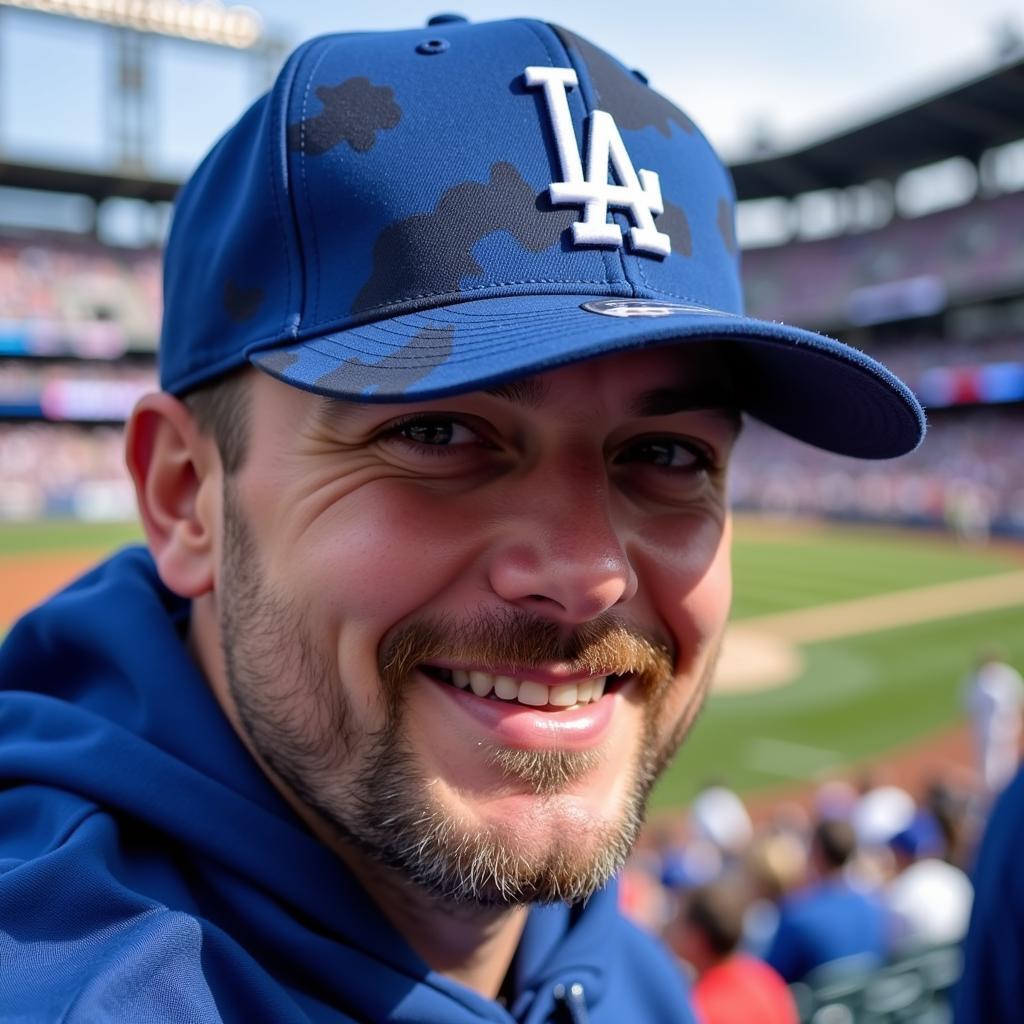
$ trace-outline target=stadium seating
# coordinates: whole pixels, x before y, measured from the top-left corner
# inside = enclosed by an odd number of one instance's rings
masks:
[[[962,970],[962,952],[959,946],[947,946],[922,951],[893,962],[878,971],[867,971],[855,960],[824,965],[813,976],[791,987],[802,1021],[808,1024],[948,1024],[952,1019],[950,992]]]

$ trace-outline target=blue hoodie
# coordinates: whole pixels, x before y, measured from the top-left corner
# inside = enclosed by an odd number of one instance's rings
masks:
[[[147,550],[133,547],[119,554],[19,621],[0,650],[0,1022],[290,1022],[401,1021],[443,1024],[692,1021],[680,973],[659,945],[619,916],[614,885],[597,894],[583,907],[534,907],[512,967],[514,996],[508,1009],[429,969],[395,931],[336,857],[312,837],[262,774],[234,733],[183,644],[190,606],[161,585]]]

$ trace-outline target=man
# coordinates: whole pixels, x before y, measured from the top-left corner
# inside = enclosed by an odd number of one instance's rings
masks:
[[[826,338],[742,316],[729,176],[687,117],[600,50],[563,30],[529,20],[476,25],[447,21],[426,31],[322,37],[297,50],[272,88],[214,148],[180,195],[166,254],[160,393],[141,400],[128,425],[127,451],[149,547],[122,553],[18,625],[0,658],[5,736],[0,746],[6,875],[0,885],[4,998],[18,1020],[689,1020],[674,966],[616,914],[613,878],[639,829],[647,792],[700,711],[724,627],[730,592],[725,474],[741,408],[812,443],[866,458],[898,455],[919,443],[924,421],[910,392],[878,364]]]
[[[966,873],[946,859],[948,854],[939,823],[929,810],[920,810],[908,827],[890,839],[889,846],[895,863],[895,874],[884,887],[883,894],[893,925],[893,947],[897,955],[961,942],[967,930],[973,897],[973,888]]]
[[[888,953],[890,930],[888,914],[880,899],[851,884],[844,873],[856,850],[856,833],[849,821],[827,820],[817,824],[810,846],[809,863],[812,879],[807,885],[785,897],[780,905],[779,924],[765,959],[788,982],[800,981],[822,965],[845,961],[860,968],[881,965]]]
[[[669,937],[674,950],[692,969],[696,978],[693,990],[693,1004],[703,1024],[796,1024],[799,1018],[794,1000],[786,984],[774,969],[754,956],[737,951],[744,934],[744,920],[753,896],[741,877],[726,876],[692,890],[687,896],[677,919],[670,928]]]
[[[999,793],[1015,775],[1020,756],[1019,751],[1024,683],[1019,672],[1005,661],[1005,657],[997,650],[986,650],[979,654],[975,668],[966,683],[965,704],[972,721],[979,778],[985,791],[990,797]]]

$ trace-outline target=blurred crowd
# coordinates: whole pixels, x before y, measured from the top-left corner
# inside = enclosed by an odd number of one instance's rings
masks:
[[[114,358],[129,350],[155,351],[161,306],[161,263],[158,251],[112,250],[87,239],[61,235],[50,242],[43,235],[30,240],[0,239],[0,351],[10,354],[49,355],[71,354],[81,357]]]
[[[752,807],[720,781],[705,785],[685,812],[653,818],[623,873],[621,891],[622,908],[638,925],[664,938],[692,980],[694,999],[702,1024],[864,1024],[939,1024],[950,1021],[952,990],[961,977],[974,894],[970,873],[992,804],[1011,782],[1019,767],[1024,698],[1024,679],[998,649],[982,650],[964,684],[962,709],[969,722],[976,764],[951,766],[944,776],[903,784],[916,773],[907,765],[889,779],[868,771],[853,779],[836,776],[786,799],[760,801]]]
[[[930,336],[914,336],[906,334],[897,339],[887,339],[882,343],[870,340],[864,343],[865,350],[875,358],[881,361],[898,376],[913,386],[919,384],[924,375],[938,366],[953,367],[978,366],[990,363],[1024,361],[1024,342],[1019,335],[1004,336],[1000,335],[976,339],[937,338]]]
[[[0,424],[0,520],[35,520],[49,517],[88,520],[133,520],[136,514],[134,494],[124,463],[122,430],[118,427],[81,427],[69,424],[36,423],[32,424]]]
[[[751,420],[745,427],[732,467],[731,494],[734,507],[782,515],[820,515],[834,518],[891,522],[919,526],[946,526],[967,541],[985,541],[991,532],[1024,537],[1024,463],[1019,454],[1024,444],[1024,409],[1016,408],[974,410],[967,416],[954,412],[932,414],[927,441],[917,452],[893,462],[864,463],[823,452],[780,435]]]
[[[156,250],[111,250],[85,238],[40,235],[0,239],[0,358],[0,410],[0,457],[0,475],[6,490],[0,497],[0,519],[46,516],[131,517],[117,442],[109,430],[17,426],[16,419],[111,423],[125,416],[140,393],[155,382],[153,359],[160,309],[160,260]],[[1018,404],[932,412],[929,439],[919,452],[893,463],[866,464],[821,452],[750,422],[740,442],[732,476],[732,498],[736,508],[780,515],[804,515],[946,527],[967,541],[983,541],[992,533],[1024,537],[1024,462],[1018,456],[1024,437],[1024,409]],[[829,303],[833,314],[856,288],[945,267],[941,274],[1010,271],[1024,278],[1024,249],[1007,250],[1006,231],[1024,208],[1023,194],[980,201],[964,208],[908,221],[895,221],[879,231],[748,253],[752,308],[761,315],[806,322],[811,313],[800,302]],[[939,367],[1021,362],[1024,355],[1019,332],[1022,311],[1012,306],[965,308],[960,340],[899,331],[895,338],[865,330],[862,343],[913,384]],[[787,308],[772,306],[773,296]]]
[[[880,229],[763,249],[752,249],[744,254],[744,274],[749,305],[762,317],[794,323],[826,325],[843,322],[878,323],[939,312],[952,299],[1014,293],[1024,279],[1024,253],[1019,240],[1019,226],[1024,218],[1024,192],[975,201],[954,209],[915,218],[895,218]]]
[[[685,815],[654,820],[624,873],[621,897],[625,911],[640,925],[662,936],[693,980],[694,1000],[704,1024],[756,1021],[766,1024],[794,1024],[799,1020],[942,1020],[963,959],[958,945],[966,933],[973,899],[968,869],[988,804],[980,792],[937,779],[916,796],[899,786],[865,776],[856,783],[836,778],[821,784],[809,799],[779,803],[755,816],[734,791],[719,783],[703,788]],[[823,1006],[843,1006],[850,1016],[822,1015]]]

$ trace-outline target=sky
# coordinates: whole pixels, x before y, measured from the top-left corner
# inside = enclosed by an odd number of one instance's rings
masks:
[[[418,0],[392,0],[388,3],[326,3],[321,0],[253,0],[269,29],[292,43],[326,31],[416,27],[438,11],[455,10],[475,21],[522,15],[554,20],[585,36],[647,74],[653,86],[671,98],[697,122],[727,159],[743,159],[759,131],[780,151],[837,132],[986,71],[994,64],[999,26],[1011,24],[1024,34],[1024,17],[1018,0],[734,0],[700,4],[677,0],[647,0],[646,4],[581,0],[542,3],[475,0],[447,7]],[[94,26],[0,7],[0,148],[14,157],[96,166],[111,163],[116,154],[117,125],[109,95],[116,68],[115,35]],[[155,172],[184,175],[265,85],[264,69],[245,55],[151,37],[147,42],[146,72],[151,103],[147,162]]]

